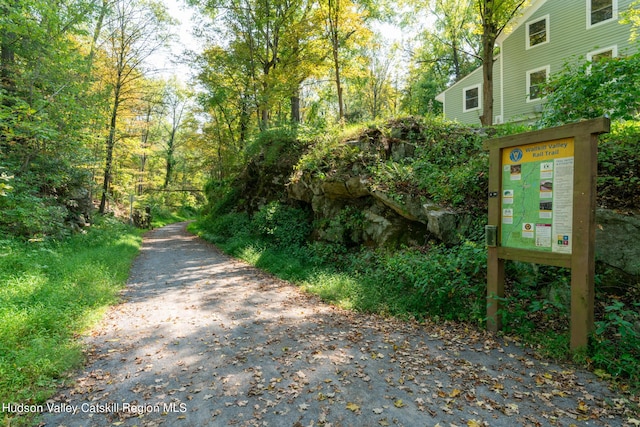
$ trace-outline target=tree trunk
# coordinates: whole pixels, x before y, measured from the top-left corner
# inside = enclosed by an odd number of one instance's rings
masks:
[[[338,52],[337,39],[334,43],[333,54],[335,73],[335,79],[338,99],[338,103],[339,121],[342,122],[345,115],[344,110],[343,93],[343,89],[341,83],[340,69]]]
[[[489,126],[493,125],[493,68],[494,62],[493,53],[493,49],[495,42],[495,37],[487,36],[486,38],[483,34],[483,97],[482,101],[483,107],[483,114],[479,117],[483,126]]]
[[[174,166],[175,162],[173,157],[175,149],[175,141],[176,129],[174,128],[171,133],[169,142],[167,148],[166,168],[165,173],[165,178],[163,186],[163,190],[167,188],[171,180],[172,171]]]
[[[496,40],[506,26],[526,2],[526,0],[499,1],[493,0],[479,0],[478,5],[482,23],[482,50],[483,72],[483,114],[479,117],[483,126],[491,126],[493,123],[493,108],[494,102],[493,91],[494,83],[493,78],[494,52],[494,48]]]
[[[144,191],[144,176],[147,158],[146,154],[144,151],[141,156],[140,176],[139,176],[137,188],[137,194],[138,196],[142,196]]]
[[[102,30],[103,22],[108,10],[108,6],[109,0],[103,0],[99,15],[95,27],[89,54],[88,59],[89,69],[89,73],[91,73],[91,69],[93,65],[93,60],[95,56],[95,52],[98,39]]]
[[[455,41],[454,41],[451,46],[452,52],[452,57],[454,69],[455,79],[456,82],[460,80],[462,77],[462,73],[460,63],[460,52]]]
[[[299,88],[294,95],[290,97],[291,105],[291,122],[295,124],[299,124],[301,121],[300,103]]]
[[[248,102],[246,94],[243,94],[241,100],[241,109],[239,123],[239,142],[241,143],[242,147],[246,146],[246,142],[248,134],[249,128],[250,117],[249,108]]]
[[[115,137],[115,124],[110,130],[108,138],[107,137],[106,147],[105,166],[103,178],[102,193],[101,200],[99,208],[99,213],[103,215],[106,211],[106,206],[109,190],[111,180],[111,176],[113,164],[113,153]],[[115,121],[112,118],[112,123]],[[115,115],[111,117],[115,117]]]
[[[106,204],[109,192],[113,163],[113,154],[115,143],[117,119],[120,100],[120,86],[116,85],[114,97],[114,102],[111,114],[109,133],[106,143],[105,164],[102,189],[102,194],[99,209],[99,214],[104,214],[106,210]]]
[[[345,116],[343,94],[343,90],[341,81],[339,57],[339,49],[340,45],[339,34],[339,23],[338,25],[340,10],[340,5],[339,0],[335,0],[335,5],[329,0],[329,7],[327,19],[328,19],[330,40],[331,44],[335,75],[335,79],[338,101],[338,116],[339,122],[343,122]]]
[[[496,21],[496,6],[494,0],[481,0],[480,4],[480,14],[482,22],[482,35],[481,39],[482,47],[483,77],[483,95],[482,102],[483,112],[480,118],[482,126],[491,126],[493,123],[493,68],[494,60],[493,56],[495,43],[498,33]]]

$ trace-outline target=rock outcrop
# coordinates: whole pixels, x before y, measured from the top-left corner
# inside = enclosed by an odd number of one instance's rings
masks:
[[[633,276],[640,277],[640,216],[629,212],[622,214],[613,210],[603,209],[596,210],[596,259],[606,264]]]
[[[408,194],[395,197],[383,191],[371,188],[369,180],[365,176],[349,177],[339,180],[326,181],[318,177],[304,176],[287,185],[288,194],[291,199],[309,203],[318,218],[334,218],[347,206],[358,206],[364,217],[362,243],[377,246],[391,246],[401,243],[414,243],[423,244],[430,239],[435,239],[448,244],[454,244],[458,242],[471,221],[469,216]],[[334,231],[330,235],[338,235],[333,224]]]
[[[272,200],[287,201],[306,206],[314,212],[314,238],[347,245],[363,245],[375,247],[396,247],[401,244],[423,245],[432,240],[451,245],[457,244],[469,234],[482,211],[482,206],[474,215],[467,209],[456,209],[436,203],[412,181],[410,173],[405,192],[380,183],[371,172],[377,167],[409,164],[417,154],[419,145],[426,141],[414,142],[421,131],[416,120],[407,120],[384,132],[376,128],[367,130],[335,146],[333,150],[322,150],[326,158],[315,158],[314,167],[300,168],[298,162],[308,148],[292,143],[278,145],[283,153],[262,153],[251,162],[238,182],[245,210],[252,212]],[[599,209],[597,213],[596,252],[597,260],[637,279],[640,275],[640,215],[618,213],[613,210]]]

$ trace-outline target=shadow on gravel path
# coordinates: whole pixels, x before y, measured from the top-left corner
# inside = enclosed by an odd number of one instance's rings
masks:
[[[490,335],[458,325],[422,325],[344,311],[325,304],[290,285],[218,252],[214,247],[187,233],[183,222],[149,232],[144,241],[142,252],[135,262],[121,304],[112,308],[86,341],[89,350],[89,363],[77,375],[74,386],[62,391],[44,407],[43,426],[229,426],[408,426],[563,426],[580,425],[621,426],[632,416],[624,404],[592,375],[535,360],[517,346],[497,343]]]

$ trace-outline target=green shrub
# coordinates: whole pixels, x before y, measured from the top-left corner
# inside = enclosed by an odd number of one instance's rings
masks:
[[[485,273],[486,257],[484,248],[472,242],[467,242],[461,245],[450,248],[443,246],[431,246],[426,252],[408,249],[392,252],[363,252],[354,258],[352,268],[363,283],[354,306],[367,311],[382,311],[397,315],[410,315],[414,317],[432,316],[450,320],[464,320],[479,323],[484,318],[485,300]]]
[[[568,63],[561,72],[553,76],[545,90],[546,99],[542,115],[539,121],[539,127],[548,127],[606,115],[614,119],[632,120],[638,117],[640,106],[640,53],[635,55],[604,59],[595,62],[583,61]]]
[[[231,213],[221,216],[207,216],[203,222],[203,228],[210,234],[215,237],[216,242],[242,234],[246,235],[250,233],[251,229],[251,221],[246,213]]]
[[[278,163],[282,161],[283,156],[297,156],[303,144],[299,143],[297,127],[277,127],[260,132],[246,150],[246,156],[249,158],[254,158],[258,156],[262,157],[264,162],[269,165]]]
[[[203,211],[203,215],[223,215],[233,211],[238,205],[241,198],[241,194],[240,189],[233,186],[231,181],[227,180],[210,180],[205,185],[204,191],[207,199],[207,203]]]
[[[432,127],[426,127],[423,134],[424,142],[418,145],[413,166],[418,187],[429,195],[436,202],[455,207],[465,208],[472,211],[483,209],[486,205],[486,193],[488,186],[488,158],[487,153],[482,147],[483,136],[471,129],[464,128],[451,124],[437,124]]]
[[[628,121],[626,122],[616,122],[612,123],[611,133],[601,137],[599,143],[597,184],[598,188],[598,201],[600,205],[610,208],[640,208],[640,121]]]
[[[277,246],[284,247],[298,247],[303,246],[311,231],[311,223],[309,214],[307,211],[282,204],[278,202],[272,202],[259,209],[252,220],[252,225],[259,235],[267,239]]]
[[[58,203],[55,198],[39,195],[33,188],[23,184],[20,180],[15,179],[13,190],[0,200],[0,209],[3,213],[0,217],[0,230],[9,235],[24,238],[61,237],[70,233],[65,225],[65,221],[68,215],[68,211],[65,206]]]
[[[633,303],[631,308],[621,301],[614,301],[605,307],[604,319],[596,322],[596,329],[590,351],[594,365],[598,368],[603,369],[611,375],[630,380],[636,387],[640,387],[640,337],[640,303]]]

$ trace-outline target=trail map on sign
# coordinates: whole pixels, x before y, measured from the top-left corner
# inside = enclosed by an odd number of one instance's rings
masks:
[[[501,245],[506,247],[563,253],[571,253],[572,237],[574,156],[574,142],[572,137],[558,140],[506,148],[502,149],[501,240]]]

